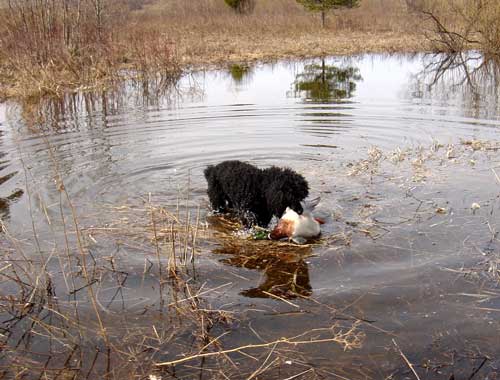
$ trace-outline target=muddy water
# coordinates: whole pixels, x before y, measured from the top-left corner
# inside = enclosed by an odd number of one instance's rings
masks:
[[[201,241],[192,282],[209,290],[204,299],[212,307],[238,316],[229,329],[219,327],[214,336],[231,331],[221,339],[224,348],[293,336],[311,328],[358,321],[365,338],[361,348],[346,352],[337,344],[305,345],[280,353],[282,362],[271,367],[263,378],[286,378],[308,370],[301,378],[414,378],[403,356],[413,363],[421,378],[493,378],[500,369],[500,294],[497,268],[499,254],[500,158],[500,114],[495,69],[489,66],[475,72],[481,60],[471,60],[468,67],[469,83],[463,67],[436,73],[441,57],[368,55],[260,65],[186,75],[174,86],[163,87],[157,82],[128,82],[107,93],[79,94],[35,107],[6,104],[0,106],[0,210],[7,229],[35,253],[33,227],[45,252],[65,241],[59,211],[61,193],[55,183],[56,171],[61,175],[83,227],[107,226],[124,212],[120,207],[142,207],[148,197],[171,211],[186,203],[194,216],[198,209],[209,234],[217,229],[217,220],[210,216],[202,168],[227,159],[241,159],[262,167],[271,165],[288,166],[303,174],[309,181],[312,195],[322,196],[317,212],[327,219],[320,242],[303,247],[284,245],[279,254],[269,254],[256,242],[231,243],[214,235]],[[154,253],[132,244],[93,234],[92,255],[99,258],[115,255],[120,258],[120,269],[129,273],[119,298],[114,287],[104,287],[98,295],[112,327],[124,317],[131,328],[148,326],[152,320],[142,316],[158,302],[158,292],[144,275],[144,268],[154,261]],[[186,350],[169,350],[156,360],[170,360]],[[186,366],[180,373],[189,377],[201,370]],[[256,369],[241,364],[245,379]],[[43,122],[41,130],[31,126],[41,113]],[[236,355],[232,360],[241,363],[245,357]],[[126,303],[129,316],[122,315]],[[473,202],[482,206],[471,210]]]

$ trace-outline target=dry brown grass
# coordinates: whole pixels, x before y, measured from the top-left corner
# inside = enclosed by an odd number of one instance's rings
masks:
[[[58,97],[68,90],[78,91],[108,85],[121,79],[124,75],[162,72],[174,80],[182,67],[221,65],[245,62],[274,60],[282,58],[305,57],[372,52],[410,52],[428,50],[458,51],[474,47],[493,55],[500,49],[500,32],[496,20],[500,19],[500,7],[494,0],[482,0],[479,7],[473,0],[443,0],[430,2],[426,0],[392,0],[362,1],[359,8],[340,10],[328,14],[326,27],[322,29],[319,15],[307,12],[294,0],[257,0],[255,10],[249,14],[236,13],[219,0],[162,1],[130,0],[87,0],[54,2],[50,0],[9,1],[0,11],[6,22],[0,25],[0,96],[26,98],[48,95]],[[102,7],[97,12],[96,3]]]
[[[194,0],[187,2],[171,1],[152,3],[136,14],[144,21],[155,19],[165,23],[166,30],[181,28],[181,32],[188,31],[224,32],[261,34],[267,32],[291,34],[316,31],[321,30],[319,15],[308,12],[294,0],[259,0],[253,13],[241,16],[225,6],[223,2],[215,0]],[[354,9],[340,10],[328,14],[326,26],[326,31],[371,31],[376,32],[393,31],[408,32],[411,20],[415,26],[416,22],[413,14],[404,3],[396,0],[362,1],[361,6]]]
[[[65,91],[102,86],[121,78],[120,70],[125,67],[130,67],[137,73],[167,71],[168,75],[175,76],[179,70],[173,55],[173,47],[171,42],[163,33],[134,24],[130,18],[132,14],[123,1],[114,2],[103,0],[80,0],[76,2],[65,0],[58,2],[49,0],[29,1],[10,0],[7,7],[0,8],[0,14],[5,21],[0,27],[0,95],[22,98],[38,97],[46,95],[60,97]]]
[[[423,49],[422,41],[413,31],[419,19],[404,4],[395,0],[365,1],[359,8],[341,11],[328,15],[326,28],[322,29],[318,22],[318,16],[307,12],[293,0],[258,0],[254,12],[248,15],[237,14],[219,0],[162,1],[164,2],[90,0],[53,2],[48,0],[22,2],[12,0],[1,11],[3,18],[9,21],[0,25],[0,94],[4,97],[28,98],[47,95],[58,96],[68,90],[78,90],[105,85],[120,78],[120,68],[130,68],[137,72],[177,72],[178,66],[234,63],[243,61],[272,60],[280,58],[381,51],[414,51]],[[102,9],[97,13],[95,4],[100,4]]]
[[[423,49],[422,39],[415,33],[418,17],[399,1],[385,0],[374,2],[364,2],[356,9],[338,11],[328,15],[326,28],[321,28],[318,15],[309,13],[293,0],[260,0],[252,14],[243,16],[235,13],[226,7],[222,2],[211,0],[196,0],[188,3],[172,2],[152,4],[144,9],[138,17],[140,22],[150,25],[159,24],[176,43],[177,58],[184,64],[218,64],[230,62],[261,60],[272,60],[280,58],[373,52],[415,51]]]

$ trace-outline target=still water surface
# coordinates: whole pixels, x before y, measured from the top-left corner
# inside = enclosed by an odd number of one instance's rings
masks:
[[[203,168],[227,159],[240,159],[261,166],[289,166],[308,178],[313,196],[321,196],[318,212],[327,217],[321,245],[283,251],[283,256],[252,255],[252,242],[238,252],[216,239],[201,243],[196,280],[209,288],[225,285],[209,299],[213,307],[246,314],[236,332],[224,338],[225,347],[251,342],[255,329],[267,341],[333,322],[339,315],[299,297],[310,297],[365,322],[366,339],[362,349],[344,352],[336,346],[309,346],[301,349],[304,360],[325,371],[326,378],[412,378],[411,373],[393,343],[394,338],[423,378],[448,378],[452,374],[468,377],[488,357],[480,372],[482,379],[500,369],[500,292],[490,266],[499,253],[500,185],[493,174],[500,173],[500,157],[495,149],[472,151],[463,141],[500,141],[500,112],[495,75],[478,75],[475,85],[465,81],[460,67],[436,77],[432,64],[443,57],[366,55],[258,65],[250,68],[197,72],[183,77],[174,87],[163,88],[155,82],[122,84],[117,90],[99,94],[77,94],[56,102],[48,102],[37,110],[13,104],[0,104],[0,190],[2,217],[12,234],[27,240],[32,233],[32,218],[43,244],[63,239],[57,216],[60,194],[54,183],[54,161],[84,226],[103,225],[114,218],[111,210],[122,205],[140,205],[149,196],[168,209],[176,208],[180,195],[189,192],[188,206],[194,213],[199,208],[203,222],[209,212]],[[130,272],[128,295],[154,301],[153,291],[139,281],[148,254],[134,247],[121,248]],[[359,160],[367,158],[375,147],[388,156],[390,152],[409,151],[401,165],[388,160],[376,168],[352,174]],[[415,177],[419,152],[432,152],[436,155]],[[39,111],[44,115],[43,133],[31,127],[27,120]],[[97,238],[94,255],[108,256],[111,243]],[[282,373],[298,373],[302,367],[290,365]],[[120,305],[109,303],[109,311],[119,313]],[[272,297],[268,293],[293,301],[293,305]],[[470,207],[476,201],[482,207],[473,213]],[[48,227],[47,214],[54,220]],[[215,228],[208,217],[208,229]],[[471,71],[479,64],[472,60]]]

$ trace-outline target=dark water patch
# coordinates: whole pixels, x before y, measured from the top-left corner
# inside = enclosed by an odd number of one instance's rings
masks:
[[[340,147],[333,145],[326,145],[322,144],[310,145],[304,144],[304,146],[312,147],[323,148],[336,149]]]

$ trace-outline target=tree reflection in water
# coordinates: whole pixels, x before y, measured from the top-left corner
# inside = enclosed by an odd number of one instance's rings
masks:
[[[35,103],[24,102],[18,105],[20,117],[26,125],[32,127],[33,134],[38,134],[41,130],[55,132],[64,129],[74,129],[91,128],[98,124],[106,126],[108,116],[122,114],[135,109],[140,110],[147,109],[174,108],[186,99],[197,100],[203,97],[203,92],[196,82],[190,80],[188,85],[181,87],[180,83],[181,77],[171,78],[158,74],[138,77],[132,77],[127,80],[114,83],[104,89],[98,89],[66,94],[60,98],[43,98]]]
[[[295,81],[293,84],[294,90],[293,97],[304,97],[308,100],[316,102],[324,102],[341,99],[347,99],[352,97],[356,89],[356,82],[362,80],[362,76],[359,73],[359,69],[353,66],[341,67],[333,65],[326,65],[325,59],[321,59],[321,64],[314,64],[306,65],[303,72],[296,75]]]
[[[412,76],[410,84],[410,97],[422,99],[438,99],[442,101],[458,100],[462,108],[473,113],[469,116],[484,117],[497,115],[499,111],[500,73],[500,66],[498,61],[487,57],[477,52],[462,52],[451,54],[426,54],[423,59],[424,67],[420,72]]]
[[[253,68],[248,65],[234,64],[229,67],[228,72],[230,76],[235,84],[242,84],[250,82],[253,75]]]

